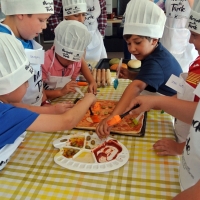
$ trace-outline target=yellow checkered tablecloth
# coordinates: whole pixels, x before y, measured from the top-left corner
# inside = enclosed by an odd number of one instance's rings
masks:
[[[126,146],[130,154],[130,159],[123,167],[109,172],[101,173],[87,173],[72,171],[62,167],[56,164],[53,159],[58,150],[52,146],[53,141],[67,134],[73,134],[81,130],[75,130],[49,133],[37,132],[28,132],[24,141],[13,155],[10,161],[4,169],[0,173],[0,197],[4,200],[10,199],[21,200],[37,200],[44,199],[53,200],[57,199],[62,200],[70,199],[77,200],[117,200],[123,199],[128,200],[159,199],[161,200],[170,199],[180,192],[178,173],[179,163],[180,161],[178,156],[167,156],[165,157],[157,156],[151,148],[154,143],[161,138],[165,137],[174,139],[173,128],[173,118],[166,113],[162,114],[158,111],[150,110],[147,117],[146,132],[144,137],[137,137],[118,135],[112,135]],[[119,88],[115,91],[112,86],[105,88],[99,88],[97,99],[109,99],[118,100],[129,81],[120,81]],[[55,100],[58,101],[74,99],[79,95],[75,94]],[[82,91],[86,91],[86,87],[81,87]]]

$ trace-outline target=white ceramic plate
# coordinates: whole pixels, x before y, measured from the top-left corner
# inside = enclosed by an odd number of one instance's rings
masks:
[[[129,153],[126,147],[121,143],[112,138],[108,138],[105,140],[100,140],[95,132],[89,131],[81,134],[64,136],[58,139],[53,142],[54,147],[61,149],[54,157],[54,161],[59,165],[65,168],[76,171],[93,173],[111,171],[119,168],[127,162],[129,158]],[[81,142],[75,142],[79,140]]]

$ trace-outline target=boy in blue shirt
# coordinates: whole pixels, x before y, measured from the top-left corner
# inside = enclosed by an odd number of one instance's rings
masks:
[[[30,64],[25,54],[22,44],[12,36],[4,33],[0,33],[0,58],[1,56],[0,65],[0,133],[0,170],[4,168],[11,156],[23,140],[26,134],[26,130],[35,131],[51,132],[55,131],[72,129],[83,117],[91,105],[96,99],[95,95],[91,93],[85,95],[82,101],[76,105],[68,111],[60,115],[46,114],[38,114],[23,108],[18,108],[9,104],[19,103],[23,97],[26,92],[26,90],[29,86],[28,81],[34,74],[33,69]]]
[[[29,79],[29,87],[27,91],[22,100],[22,103],[15,104],[15,106],[26,108],[35,112],[42,113],[50,113],[54,114],[56,113],[61,114],[74,105],[71,103],[62,104],[50,105],[49,101],[45,101],[47,100],[45,93],[43,91],[43,86],[41,64],[45,63],[44,62],[44,54],[43,47],[34,40],[33,39],[39,35],[46,26],[47,19],[54,13],[54,9],[53,0],[47,0],[43,1],[39,0],[2,0],[1,3],[2,12],[5,14],[5,17],[0,24],[0,32],[2,32],[13,35],[15,37],[20,40],[25,49],[26,54],[34,70],[34,76]],[[46,106],[41,107],[41,105],[45,105]],[[46,104],[48,103],[48,107]]]
[[[165,15],[162,9],[152,2],[147,0],[132,0],[127,4],[126,11],[126,15],[124,27],[124,37],[127,43],[129,52],[137,58],[135,59],[141,60],[141,70],[137,73],[128,71],[127,69],[121,68],[120,73],[120,77],[124,78],[128,78],[134,80],[128,86],[124,92],[120,100],[111,115],[105,119],[98,125],[97,129],[97,134],[101,137],[109,134],[110,129],[107,125],[107,121],[111,118],[117,114],[121,114],[125,112],[131,101],[133,99],[145,90],[152,92],[158,92],[164,95],[171,96],[175,95],[177,92],[165,85],[167,81],[172,74],[179,76],[182,71],[181,67],[176,60],[159,42],[159,38],[161,38],[163,33],[166,19]]]
[[[54,12],[53,0],[45,0],[47,1],[36,0],[32,1],[28,0],[2,0],[1,3],[2,12],[6,15],[5,19],[1,22],[0,27],[0,32],[8,33],[14,36],[21,41],[26,51],[25,51],[34,70],[34,75],[29,81],[29,87],[26,94],[23,98],[23,103],[30,105],[40,106],[43,101],[43,89],[42,76],[41,65],[44,61],[44,54],[43,47],[34,40],[33,39],[39,35],[42,31],[42,30],[46,28],[46,24],[47,20]]]

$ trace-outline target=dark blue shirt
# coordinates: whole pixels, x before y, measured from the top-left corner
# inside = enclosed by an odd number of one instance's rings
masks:
[[[25,49],[33,49],[33,45],[31,40],[24,40],[16,37],[20,42],[21,40],[21,42]],[[6,27],[1,24],[0,25],[0,32],[6,33],[11,35],[11,31]]]
[[[22,133],[26,131],[26,130],[35,120],[38,116],[40,114],[35,113],[23,108],[18,108],[13,106],[9,104],[5,104],[0,102],[0,148],[8,144],[12,144]]]
[[[148,86],[144,89],[153,92],[158,92],[164,95],[171,96],[175,95],[176,91],[165,85],[168,80],[172,74],[179,77],[180,73],[182,73],[182,70],[178,62],[173,56],[167,49],[163,47],[161,43],[159,43],[155,50],[141,62],[141,69],[137,76],[134,80],[139,80],[145,82]]]

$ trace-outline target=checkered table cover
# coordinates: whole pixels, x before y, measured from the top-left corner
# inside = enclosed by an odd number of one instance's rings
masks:
[[[174,139],[173,122],[173,118],[169,115],[165,113],[161,115],[160,111],[152,110],[148,112],[146,128],[146,132],[144,137],[137,137],[118,135],[112,135],[126,146],[130,154],[130,160],[122,167],[113,171],[102,173],[87,173],[72,171],[57,165],[53,160],[55,155],[59,150],[53,147],[52,142],[57,139],[67,134],[74,134],[82,131],[76,130],[47,133],[39,132],[28,132],[24,142],[19,147],[13,155],[4,170],[0,171],[0,196],[2,200],[12,199],[15,200],[38,200],[42,199],[55,200],[64,200],[68,199],[79,200],[103,200],[101,199],[110,200],[141,200],[145,199],[150,200],[160,199],[161,200],[170,199],[180,192],[178,173],[179,165],[180,160],[178,156],[157,156],[152,149],[152,145],[158,140],[165,137]],[[98,88],[99,91],[97,97],[99,99],[109,99],[118,100],[127,85],[129,81],[124,80],[120,80],[118,89],[114,90],[112,86],[104,88]],[[65,100],[72,100],[78,97],[78,94],[66,96],[58,99],[54,102],[59,102]],[[81,87],[82,91],[86,92],[86,87]]]

